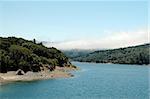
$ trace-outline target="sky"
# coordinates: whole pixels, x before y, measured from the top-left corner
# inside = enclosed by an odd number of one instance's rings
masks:
[[[93,49],[114,48],[123,47],[136,45],[145,43],[149,42],[148,21],[149,23],[148,16],[148,10],[149,8],[148,1],[138,0],[139,1],[131,0],[124,1],[118,0],[108,0],[104,1],[100,0],[93,1],[88,0],[76,1],[72,0],[60,1],[61,0],[54,1],[50,0],[45,1],[35,0],[30,1],[24,0],[25,1],[13,0],[8,0],[4,1],[0,0],[0,36],[4,37],[13,36],[20,37],[31,40],[35,38],[38,41],[46,41],[45,45],[49,47],[53,46],[59,49]]]

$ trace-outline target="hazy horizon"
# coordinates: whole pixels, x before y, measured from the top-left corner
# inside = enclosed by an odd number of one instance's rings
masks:
[[[0,36],[5,37],[13,36],[20,37],[30,40],[34,39],[34,38],[38,41],[44,41],[49,43],[44,44],[48,47],[52,46],[61,49],[108,49],[138,45],[146,43],[149,43],[149,33],[148,29],[150,28],[148,25],[149,21],[148,18],[149,14],[148,12],[149,8],[148,1],[144,1],[140,0],[136,1],[124,1],[120,0],[116,1],[112,0],[102,1],[103,0],[95,1],[87,0],[79,1],[54,1],[50,0],[44,1],[37,0],[31,1],[11,1],[7,0],[7,1],[0,0]]]

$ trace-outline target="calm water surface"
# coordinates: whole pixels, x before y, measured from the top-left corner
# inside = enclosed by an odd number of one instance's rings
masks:
[[[26,82],[18,82],[0,86],[0,99],[149,99],[149,92],[150,94],[149,85],[150,74],[149,73],[150,67],[145,66],[129,65],[104,64],[84,63],[77,62],[73,62],[74,65],[79,66],[81,70],[72,73],[76,76],[72,78],[66,78],[54,79],[38,81]]]

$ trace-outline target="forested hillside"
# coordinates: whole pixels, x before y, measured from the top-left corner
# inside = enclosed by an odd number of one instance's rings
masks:
[[[62,50],[62,51],[67,57],[71,58],[80,57],[78,56],[83,56],[90,53],[96,51],[94,50],[90,49],[92,50],[88,50],[76,49],[72,49],[70,50]]]
[[[42,45],[44,44],[40,43],[37,44],[35,38],[33,41],[29,41],[22,38],[11,37],[5,38],[0,37],[0,72],[2,72],[4,73],[8,71],[15,71],[19,69],[23,70],[25,72],[30,71],[37,72],[45,69],[46,68],[50,70],[51,71],[55,69],[55,66],[62,66],[60,67],[67,66],[71,66],[71,63],[69,62],[67,57],[60,51],[53,47],[52,48],[48,48]]]
[[[137,46],[122,48],[116,49],[106,50],[102,50],[93,52],[89,54],[77,57],[72,58],[74,61],[87,62],[105,63],[111,63],[126,64],[150,64],[150,54],[149,50],[150,52],[149,46],[150,48],[150,44],[145,44]]]

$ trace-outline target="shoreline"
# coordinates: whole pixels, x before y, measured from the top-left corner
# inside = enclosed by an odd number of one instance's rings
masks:
[[[78,70],[78,68],[68,67],[60,67],[56,66],[56,69],[53,71],[47,71],[49,70],[45,71],[37,72],[32,72],[30,71],[26,73],[23,75],[16,75],[16,71],[10,71],[6,73],[0,73],[0,85],[6,84],[11,82],[24,81],[30,81],[39,80],[43,80],[55,78],[67,78],[75,76],[71,74],[70,71]]]
[[[105,63],[96,62],[92,62],[80,61],[71,61],[73,62],[77,62],[86,63],[90,63],[103,64],[113,64],[126,65],[132,65],[145,66],[150,66],[150,64],[133,64],[129,63],[131,64],[123,63],[113,63],[109,62]]]

